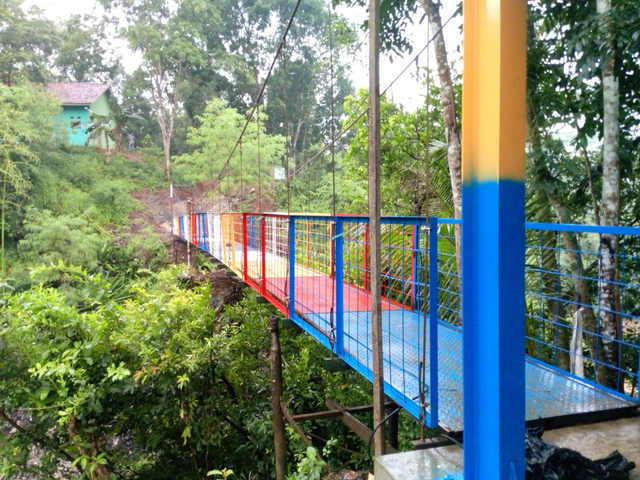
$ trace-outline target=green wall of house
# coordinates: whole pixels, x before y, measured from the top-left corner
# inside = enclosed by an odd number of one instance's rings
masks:
[[[63,105],[63,112],[57,116],[58,123],[67,131],[70,144],[83,146],[87,140],[88,134],[86,133],[87,125],[90,120],[90,111],[100,115],[108,115],[111,111],[111,107],[108,98],[106,94],[102,94],[94,103],[89,106],[79,105]],[[94,146],[105,147],[107,142],[104,134],[101,138],[93,140],[90,145]],[[109,147],[115,147],[115,143],[110,140]]]
[[[79,126],[90,121],[90,117],[89,112],[85,106],[73,106],[65,105],[62,112],[58,117],[58,120],[68,133],[69,142],[74,145],[84,145],[88,135],[85,132],[87,126]]]

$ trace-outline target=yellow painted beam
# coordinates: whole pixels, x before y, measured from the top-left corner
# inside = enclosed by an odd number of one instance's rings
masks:
[[[463,161],[462,172],[463,182],[510,179],[523,182],[525,173],[526,73],[526,0],[464,0],[464,61],[462,151]]]

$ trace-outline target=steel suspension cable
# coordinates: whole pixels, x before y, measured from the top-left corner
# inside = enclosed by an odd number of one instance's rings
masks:
[[[254,103],[246,121],[238,138],[231,150],[217,177],[218,180],[220,180],[225,168],[229,163],[250,123],[264,94],[268,82],[272,74],[275,65],[280,55],[285,43],[302,0],[297,0],[284,32],[279,43],[275,54],[266,76],[262,84],[258,95]]]

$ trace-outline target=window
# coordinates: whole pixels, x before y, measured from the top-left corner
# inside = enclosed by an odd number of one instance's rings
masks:
[[[81,117],[76,117],[78,118],[71,117],[70,121],[70,125],[72,129],[79,127],[81,124]]]

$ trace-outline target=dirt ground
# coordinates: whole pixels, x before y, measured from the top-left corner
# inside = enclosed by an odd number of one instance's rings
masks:
[[[137,234],[144,228],[148,226],[152,226],[154,233],[160,234],[164,242],[171,242],[171,208],[168,188],[157,188],[153,190],[148,188],[143,190],[133,192],[132,196],[142,204],[142,209],[133,211],[130,216],[130,222],[131,232],[133,235]]]

